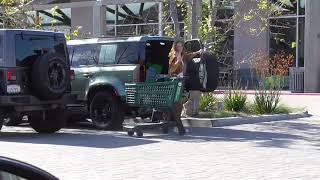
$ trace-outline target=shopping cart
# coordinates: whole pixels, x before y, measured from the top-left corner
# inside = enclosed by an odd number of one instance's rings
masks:
[[[127,103],[130,107],[137,108],[152,109],[151,122],[142,123],[124,124],[124,130],[126,130],[129,136],[133,136],[135,132],[138,137],[143,137],[143,130],[148,129],[162,129],[163,133],[168,133],[169,129],[173,124],[170,120],[170,116],[173,110],[174,106],[182,101],[183,93],[184,92],[183,79],[179,78],[166,78],[159,82],[159,80],[154,82],[139,83],[129,84],[125,84],[126,88],[126,96]],[[164,118],[156,121],[154,121],[154,115],[159,112],[166,114],[168,118]]]

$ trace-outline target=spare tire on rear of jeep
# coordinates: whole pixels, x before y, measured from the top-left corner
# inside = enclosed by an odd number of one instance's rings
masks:
[[[37,58],[32,68],[32,87],[38,97],[43,100],[54,100],[59,98],[67,91],[70,86],[70,71],[65,56],[57,53],[47,53]]]

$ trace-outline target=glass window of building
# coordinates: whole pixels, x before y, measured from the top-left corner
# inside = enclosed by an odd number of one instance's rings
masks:
[[[284,51],[285,53],[295,55],[295,61],[293,66],[298,67],[304,66],[304,43],[305,21],[305,0],[272,0],[273,3],[275,3],[279,13],[273,14],[269,19],[269,52],[271,57],[280,51]]]
[[[275,10],[276,10],[275,15],[297,15],[297,0],[271,0],[271,3],[276,7]]]
[[[295,55],[296,51],[295,49],[296,45],[296,19],[294,18],[282,18],[278,19],[272,19],[268,22],[270,22],[270,49],[269,51],[271,56],[275,55],[281,51],[285,51],[285,52],[290,54]]]
[[[149,2],[151,3],[136,3],[117,5],[113,5],[107,6],[107,10],[106,14],[107,18],[107,36],[128,36],[141,35],[154,34],[158,34],[158,23],[159,3]]]
[[[66,8],[64,9],[56,9],[56,12],[53,12],[53,10],[46,10],[32,11],[28,12],[28,22],[31,26],[35,26],[40,25],[42,29],[49,30],[55,30],[66,33],[70,32],[71,26],[71,8]]]
[[[305,15],[305,0],[299,0],[299,15]]]

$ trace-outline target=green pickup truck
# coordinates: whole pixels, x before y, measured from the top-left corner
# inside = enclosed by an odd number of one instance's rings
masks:
[[[152,36],[145,36],[141,37],[133,37],[125,39],[110,39],[104,38],[77,40],[72,40],[67,43],[69,51],[71,68],[75,73],[75,80],[72,81],[72,94],[77,95],[77,100],[75,104],[69,104],[69,121],[78,121],[81,117],[91,119],[96,128],[103,129],[117,130],[121,129],[125,114],[128,112],[126,106],[126,100],[125,83],[135,83],[146,81],[147,71],[150,66],[155,64],[161,66],[160,74],[167,74],[169,66],[169,55],[174,39],[166,37]],[[185,45],[190,52],[193,48],[195,52],[201,48],[198,41],[189,42]]]

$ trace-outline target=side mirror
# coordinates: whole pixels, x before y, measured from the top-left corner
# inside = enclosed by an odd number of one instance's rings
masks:
[[[0,179],[3,180],[13,180],[11,179],[18,180],[46,180],[57,180],[59,179],[49,173],[39,168],[29,164],[23,162],[8,158],[0,156]]]
[[[190,40],[185,42],[184,47],[185,45],[186,50],[188,53],[192,52],[196,52],[202,49],[204,49],[203,45],[201,41],[202,40],[196,39],[192,40]]]

